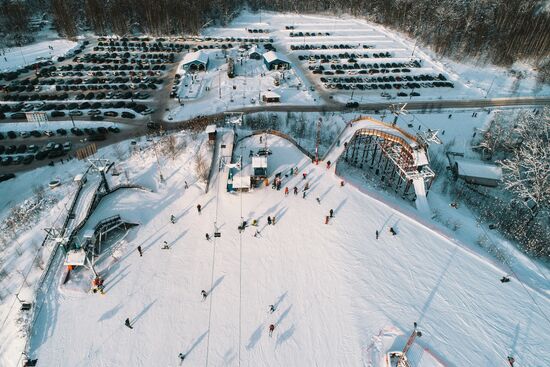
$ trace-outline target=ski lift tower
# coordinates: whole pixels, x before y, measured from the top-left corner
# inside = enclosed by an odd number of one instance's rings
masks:
[[[395,126],[397,123],[399,116],[400,115],[406,115],[409,113],[408,112],[405,108],[407,104],[407,102],[400,107],[396,104],[392,104],[390,107],[390,110],[393,115],[394,113],[394,119],[392,125],[393,126]]]
[[[417,324],[418,323],[414,322],[414,328],[401,354],[397,363],[397,367],[408,367],[408,363],[404,362],[406,361],[406,354],[414,342],[416,338],[417,337],[421,337],[422,333],[421,332],[417,330]]]
[[[106,192],[110,191],[109,190],[109,186],[105,175],[108,170],[114,165],[114,162],[111,162],[107,159],[87,159],[91,166],[91,169],[95,171],[100,173],[102,181],[100,187],[103,186]]]
[[[321,131],[321,126],[322,118],[319,118],[318,122],[317,123],[316,145],[315,152],[315,162],[318,166],[319,160],[319,150]]]

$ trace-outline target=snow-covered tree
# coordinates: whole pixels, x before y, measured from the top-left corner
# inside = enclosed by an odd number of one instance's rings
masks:
[[[520,144],[514,151],[512,156],[499,162],[503,169],[503,177],[504,187],[531,209],[534,217],[542,210],[548,210],[550,206],[550,109],[546,108],[539,115],[531,112],[522,114],[517,121],[514,131],[520,139]]]

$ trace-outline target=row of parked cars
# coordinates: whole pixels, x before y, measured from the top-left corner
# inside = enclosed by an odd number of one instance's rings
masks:
[[[83,130],[76,127],[74,127],[68,130],[61,128],[57,129],[55,132],[51,130],[37,130],[16,132],[14,131],[9,131],[5,133],[0,132],[0,140],[10,139],[14,139],[19,136],[23,138],[27,138],[31,137],[38,138],[43,137],[64,136],[68,135],[70,133],[76,136],[80,136],[86,133],[90,132],[90,134],[93,134],[92,129],[87,128]],[[119,128],[115,126],[106,127],[98,127],[97,130],[100,133],[106,134],[107,132],[111,132],[116,133],[121,132]]]
[[[331,49],[355,49],[359,46],[356,44],[294,44],[289,46],[291,50],[310,50]],[[367,45],[363,45],[363,48],[366,49],[373,48],[373,46]]]
[[[0,145],[0,155],[3,155],[0,161],[0,165],[5,166],[9,165],[28,164],[32,163],[34,159],[41,160],[48,158],[50,159],[62,156],[68,153],[72,149],[72,145],[69,141],[63,144],[50,142],[42,147],[32,144],[28,146],[24,144],[21,144],[17,146],[13,145],[8,146]]]
[[[303,55],[299,55],[298,58],[301,62],[307,60],[313,62],[318,60],[322,63],[328,63],[326,62],[336,63],[342,60],[348,60],[348,62],[355,62],[356,59],[367,58],[391,58],[393,54],[389,52],[383,52],[368,54],[370,53],[365,53],[361,54],[357,53],[352,53],[344,52],[346,53],[332,54],[323,54]],[[418,62],[418,60],[411,61],[413,62],[416,61]]]
[[[86,100],[90,101],[95,100],[111,99],[124,100],[132,99],[141,100],[150,98],[150,94],[141,91],[137,92],[128,91],[124,92],[116,92],[112,91],[110,92],[100,92],[96,93],[92,92],[85,93],[78,93],[72,97],[77,101]],[[66,93],[52,93],[48,94],[26,94],[18,95],[17,98],[8,95],[4,96],[4,102],[24,102],[31,101],[29,102],[37,101],[45,103],[45,101],[68,101],[70,96]],[[8,104],[0,104],[0,106],[10,106]],[[12,112],[18,112],[17,110]]]

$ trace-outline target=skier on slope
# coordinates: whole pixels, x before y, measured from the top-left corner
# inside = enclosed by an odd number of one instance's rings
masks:
[[[128,317],[125,321],[125,326],[131,329],[133,329],[133,327],[132,326],[129,318]]]
[[[180,358],[180,362],[183,362],[185,360],[186,356],[184,353],[179,353],[178,357]]]
[[[210,239],[210,236],[207,232],[205,235],[207,241],[211,240]]]
[[[275,328],[275,325],[273,324],[272,323],[269,327],[269,336],[271,337]]]
[[[392,235],[394,236],[398,233],[392,228],[394,227],[390,227],[390,228],[389,230]]]
[[[203,291],[202,289],[201,294],[203,298],[203,301],[207,298],[208,294],[204,289]]]
[[[289,192],[289,191],[288,187],[285,187],[285,191],[284,192],[285,196],[288,196]]]
[[[267,219],[268,225],[271,225],[272,224],[272,220],[270,216],[269,215]]]
[[[298,194],[298,188],[295,186],[293,190],[295,196],[296,195]]]
[[[176,217],[173,215],[171,215],[170,220],[172,224],[175,224],[176,220]]]
[[[329,213],[330,218],[333,218],[334,211],[335,210],[331,209],[330,208]]]
[[[201,214],[201,208],[202,208],[200,204],[198,204],[197,207],[198,213]]]
[[[276,309],[274,305],[270,305],[269,308],[270,313],[273,313]]]
[[[319,203],[317,204],[321,204],[320,198],[318,197],[317,196],[316,201]]]
[[[142,250],[141,246],[138,245],[137,249],[140,256],[141,258],[142,256]]]
[[[510,278],[508,276],[504,276],[499,280],[503,283],[506,283],[510,281]]]
[[[376,235],[376,239],[380,238],[379,237],[379,232],[377,229],[375,233]]]

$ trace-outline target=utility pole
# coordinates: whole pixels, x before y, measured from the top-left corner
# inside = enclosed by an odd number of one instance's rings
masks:
[[[421,338],[422,334],[420,331],[417,331],[417,324],[418,323],[414,322],[414,328],[406,344],[398,361],[397,366],[402,366],[402,364],[401,364],[404,360],[406,356],[407,351],[408,351],[414,342],[417,336]]]
[[[155,139],[153,139],[153,146],[156,159],[158,169],[159,173],[160,181],[163,182],[164,180],[162,173],[160,164],[158,156],[157,148]]]
[[[496,78],[496,76],[495,76],[492,81],[489,88],[486,93],[485,97],[486,99],[489,93],[492,88],[494,82]]]
[[[319,160],[319,151],[320,139],[321,127],[321,123],[322,119],[320,117],[317,124],[316,149],[315,147],[315,162],[318,166]]]

